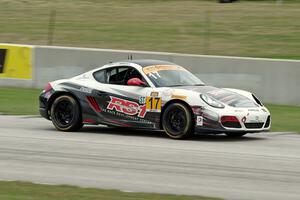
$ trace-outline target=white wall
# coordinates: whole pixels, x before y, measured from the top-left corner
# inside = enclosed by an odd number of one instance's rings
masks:
[[[157,59],[170,61],[176,63],[185,67],[202,79],[206,84],[213,85],[220,87],[230,87],[252,91],[265,102],[280,104],[296,105],[300,105],[300,91],[298,87],[300,86],[300,61],[288,60],[266,59],[232,57],[210,56],[206,56],[182,54],[154,52],[132,51],[128,51],[101,49],[75,48],[61,47],[35,46],[34,51],[33,65],[35,70],[33,81],[34,87],[41,88],[48,82],[54,80],[64,78],[68,78],[78,74],[113,61],[128,60],[128,55],[132,54],[133,59]]]

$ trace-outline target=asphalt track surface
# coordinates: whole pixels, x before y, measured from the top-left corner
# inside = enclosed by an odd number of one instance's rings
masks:
[[[249,135],[240,139],[230,139],[225,136],[198,136],[190,140],[181,141],[169,139],[161,132],[138,131],[100,127],[85,127],[81,132],[71,133],[64,133],[55,130],[51,122],[38,117],[14,116],[0,115],[0,180],[19,180],[39,183],[76,185],[86,187],[112,188],[127,191],[134,191],[212,196],[228,199],[261,199],[265,200],[300,199],[300,135],[289,133],[264,133]]]

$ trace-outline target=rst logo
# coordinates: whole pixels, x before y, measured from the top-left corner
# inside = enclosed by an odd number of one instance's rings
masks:
[[[139,105],[138,103],[131,101],[115,97],[111,96],[110,95],[110,99],[111,99],[107,107],[107,109],[111,110],[115,110],[118,112],[120,112],[129,115],[136,115],[139,117],[144,118],[144,117],[146,113],[146,105]]]
[[[0,49],[0,73],[3,73],[4,71],[4,67],[5,63],[6,51],[8,50],[4,49]]]

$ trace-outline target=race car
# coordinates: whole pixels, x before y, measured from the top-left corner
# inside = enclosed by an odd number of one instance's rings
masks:
[[[162,130],[170,137],[176,139],[186,138],[194,134],[216,134],[223,133],[232,137],[240,137],[248,133],[269,131],[271,123],[270,112],[255,95],[249,92],[237,89],[219,88],[205,85],[201,80],[181,66],[170,62],[155,60],[129,60],[118,62],[110,63],[69,79],[58,80],[48,83],[39,97],[40,104],[39,109],[41,116],[52,121],[57,130],[64,131],[76,131],[89,124],[96,125],[100,124],[112,127],[125,127],[135,129]]]

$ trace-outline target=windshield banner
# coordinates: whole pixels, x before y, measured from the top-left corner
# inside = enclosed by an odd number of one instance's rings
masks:
[[[144,73],[147,74],[151,73],[155,73],[159,71],[168,70],[186,70],[183,67],[175,65],[151,65],[153,66],[148,66],[143,68]]]

